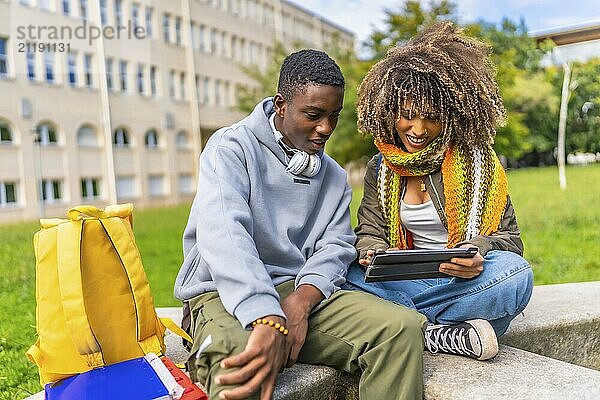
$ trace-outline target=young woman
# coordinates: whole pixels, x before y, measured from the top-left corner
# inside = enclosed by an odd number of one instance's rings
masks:
[[[366,291],[418,310],[429,319],[425,341],[427,350],[465,355],[482,360],[495,356],[498,350],[497,337],[506,331],[511,320],[524,309],[531,296],[533,277],[530,266],[522,257],[523,247],[512,204],[508,195],[507,177],[492,147],[497,126],[504,121],[505,112],[488,54],[489,48],[484,43],[465,36],[450,22],[436,24],[402,47],[390,49],[386,57],[371,69],[359,88],[358,123],[361,131],[372,135],[380,152],[369,161],[364,182],[364,197],[358,212],[357,243],[360,261],[349,269],[347,287]],[[363,267],[367,267],[375,250],[452,248],[461,246],[478,247],[478,253],[472,258],[458,258],[440,265],[440,271],[447,274],[448,278],[365,283]]]

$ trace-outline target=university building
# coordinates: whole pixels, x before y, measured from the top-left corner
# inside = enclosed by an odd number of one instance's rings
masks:
[[[190,201],[195,191],[198,154],[213,131],[244,116],[236,109],[236,91],[242,86],[256,85],[239,67],[253,65],[266,67],[276,40],[288,46],[300,42],[304,47],[323,48],[335,38],[342,46],[352,48],[355,40],[352,33],[301,7],[283,0],[0,0],[0,223],[60,216],[72,205],[85,203],[102,207],[111,203],[133,202],[137,207],[160,206]]]

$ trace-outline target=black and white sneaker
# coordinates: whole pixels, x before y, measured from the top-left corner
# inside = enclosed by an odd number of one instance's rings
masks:
[[[480,360],[486,360],[494,357],[498,352],[498,341],[494,330],[491,325],[487,320],[479,319],[475,319],[452,325],[437,325],[431,324],[427,326],[425,333],[425,348],[432,353],[444,353],[468,356]]]

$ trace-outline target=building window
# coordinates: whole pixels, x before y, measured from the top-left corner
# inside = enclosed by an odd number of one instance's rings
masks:
[[[135,197],[136,193],[135,186],[135,177],[131,176],[118,176],[116,179],[116,190],[118,198],[131,198]]]
[[[210,98],[210,92],[209,94],[210,88],[210,79],[206,76],[203,81],[202,100],[201,102],[204,104],[209,104]]]
[[[77,133],[77,142],[78,146],[85,147],[97,147],[98,145],[97,138],[95,130],[92,126],[88,125],[83,125],[85,126],[80,127]]]
[[[119,128],[115,130],[113,138],[113,143],[115,147],[120,148],[125,148],[130,146],[130,142],[129,133],[123,128]]]
[[[189,149],[190,147],[190,143],[188,134],[184,131],[181,131],[177,133],[176,140],[176,145],[178,149]]]
[[[190,27],[190,32],[192,48],[195,49],[197,49],[197,44],[196,30],[197,32],[196,24],[195,22],[191,22]]]
[[[196,74],[195,77],[195,81],[194,79],[195,87],[196,99],[199,103],[201,100],[200,80],[201,81],[200,75]]]
[[[91,88],[93,87],[93,83],[92,64],[92,55],[90,54],[85,54],[84,57],[84,69],[85,83],[86,87]]]
[[[230,6],[230,10],[233,16],[239,16],[240,4],[239,0],[233,0],[231,5]]]
[[[87,200],[96,199],[100,197],[99,187],[100,187],[98,178],[81,178],[81,193],[82,199]]]
[[[179,193],[186,194],[194,193],[193,192],[193,183],[192,179],[193,179],[191,174],[183,174],[178,177],[178,187]]]
[[[176,41],[177,46],[181,46],[182,42],[181,28],[182,22],[182,18],[180,17],[176,17],[175,21],[175,25]]]
[[[182,72],[180,74],[180,98],[182,99],[186,99],[185,80],[185,74],[186,73]]]
[[[68,16],[70,15],[70,0],[62,0],[62,11],[63,15]]]
[[[35,52],[33,52],[32,53],[30,44],[28,42],[27,47],[26,55],[27,67],[27,74],[28,80],[32,81],[36,79],[36,58]]]
[[[157,95],[156,74],[156,66],[151,66],[150,69],[150,87],[152,97]]]
[[[145,138],[145,144],[146,148],[153,149],[157,148],[158,146],[158,139],[157,132],[154,130],[150,130],[146,133]]]
[[[139,4],[135,3],[132,3],[131,14],[134,32],[136,32],[136,29],[140,26],[139,23]]]
[[[68,52],[67,54],[68,72],[68,79],[69,85],[73,87],[77,86],[77,73],[76,58],[76,54],[72,52]]]
[[[6,182],[0,181],[0,207],[3,208],[13,206],[17,203],[17,182]]]
[[[222,97],[221,94],[221,81],[217,79],[216,81],[215,79],[215,86],[214,90],[215,100],[215,105],[217,106],[221,106]]]
[[[49,51],[44,53],[45,69],[45,77],[47,82],[50,83],[54,83],[55,79],[54,74],[54,53]]]
[[[145,13],[146,31],[146,37],[151,38],[152,38],[153,32],[153,23],[152,25],[153,13],[154,9],[151,7],[146,7]]]
[[[122,22],[122,0],[115,0],[114,4],[115,14],[115,25],[118,27],[123,25]]]
[[[0,38],[0,78],[7,77],[8,75],[8,66],[7,45],[7,39],[5,38]]]
[[[220,54],[225,57],[228,57],[226,46],[227,39],[227,35],[226,32],[223,31],[221,34],[220,45]]]
[[[108,23],[108,9],[107,0],[100,0],[100,10],[101,24],[104,28]]]
[[[83,20],[87,20],[88,18],[88,7],[87,0],[80,0],[79,2],[80,16]]]
[[[234,34],[231,38],[231,48],[230,50],[231,54],[231,58],[232,58],[237,61],[238,59],[237,42],[237,38]]]
[[[205,41],[206,30],[205,25],[200,25],[199,30],[199,48],[202,52],[206,52],[207,51],[206,40]]]
[[[165,194],[164,183],[164,179],[163,175],[151,175],[148,177],[149,191],[149,196],[161,196]]]
[[[137,73],[137,85],[138,93],[142,95],[145,93],[144,76],[144,68],[143,64],[138,64]]]
[[[127,62],[125,61],[120,61],[119,64],[119,72],[120,86],[121,92],[127,92],[128,88],[127,83]]]
[[[62,181],[54,179],[52,180],[42,180],[42,186],[41,184],[42,194],[42,200],[46,203],[52,203],[62,198]]]
[[[163,14],[163,38],[165,43],[170,43],[170,16],[168,13],[164,13],[166,14]]]
[[[58,143],[56,130],[54,126],[47,123],[38,125],[36,129],[37,136],[36,137],[35,142],[43,146],[48,146],[55,145]]]
[[[240,52],[239,59],[242,63],[246,64],[247,62],[247,47],[246,40],[242,38],[240,40]]]
[[[50,0],[39,0],[39,5],[42,10],[47,11],[51,11]]]
[[[174,70],[170,70],[169,73],[169,96],[174,99],[175,97],[175,72]]]
[[[106,64],[106,76],[107,88],[110,92],[114,89],[113,78],[113,59],[111,58],[107,58],[105,62]]]
[[[11,144],[13,143],[13,139],[10,127],[5,123],[0,121],[0,144],[4,145]]]
[[[217,31],[214,29],[212,29],[210,33],[210,51],[212,54],[216,54],[217,50]]]
[[[226,108],[227,107],[231,105],[229,92],[230,90],[230,86],[229,82],[224,82],[223,89],[223,104]]]

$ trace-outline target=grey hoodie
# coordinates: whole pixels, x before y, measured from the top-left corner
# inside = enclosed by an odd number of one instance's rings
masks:
[[[296,287],[302,284],[312,284],[327,298],[344,283],[347,267],[356,255],[354,247],[355,237],[350,225],[349,208],[351,189],[347,183],[345,171],[330,157],[323,153],[321,171],[313,178],[298,177],[286,172],[286,156],[276,141],[267,118],[273,112],[272,97],[260,102],[248,117],[233,125],[219,130],[212,135],[200,157],[198,187],[183,238],[184,260],[175,283],[175,297],[185,301],[205,292],[217,290],[226,310],[237,318],[245,328],[255,319],[268,315],[278,315],[284,317],[274,285],[294,278]]]

